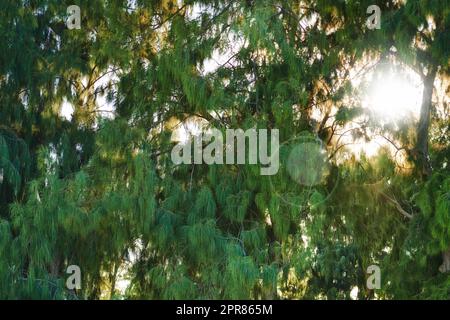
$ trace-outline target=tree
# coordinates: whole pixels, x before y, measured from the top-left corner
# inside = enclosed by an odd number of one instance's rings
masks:
[[[103,298],[187,299],[257,299],[308,298],[349,299],[353,288],[358,287],[358,298],[448,298],[450,240],[449,123],[448,106],[435,98],[448,81],[449,5],[444,1],[383,1],[381,30],[368,30],[365,26],[366,10],[372,1],[222,1],[218,0],[154,1],[76,1],[81,10],[81,30],[65,28],[68,1],[38,0],[34,1],[4,1],[0,6],[0,38],[5,45],[0,61],[0,298],[98,299]],[[175,143],[170,138],[180,124],[193,123],[201,129],[280,129],[280,171],[274,176],[261,176],[259,164],[173,164],[169,155]],[[425,86],[419,123],[405,121],[397,126],[381,124],[363,109],[352,81],[353,72],[369,72],[366,63],[376,67],[379,59],[410,67],[422,77]],[[351,123],[361,123],[351,130],[355,140],[380,133],[399,151],[406,151],[405,169],[386,145],[376,156],[349,156],[342,138]],[[366,289],[367,267],[375,263],[381,266],[382,288],[376,291]],[[70,290],[64,286],[69,265],[80,266],[82,288]],[[118,289],[119,280],[130,280],[125,291]],[[292,172],[299,158],[309,162]],[[71,106],[73,113],[62,112],[62,106]],[[444,262],[437,256],[444,252]]]

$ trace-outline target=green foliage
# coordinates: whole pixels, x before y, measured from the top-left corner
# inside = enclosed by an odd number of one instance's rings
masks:
[[[449,299],[449,275],[438,273],[442,253],[450,248],[449,113],[432,114],[429,140],[433,174],[424,180],[414,168],[412,126],[375,123],[354,97],[351,69],[372,59],[391,54],[401,62],[423,70],[435,66],[440,80],[448,78],[450,12],[444,1],[384,1],[382,5],[382,30],[370,31],[364,27],[366,7],[373,1],[182,1],[77,1],[82,13],[81,30],[68,30],[64,23],[68,1],[39,0],[35,1],[0,1],[0,41],[4,46],[0,59],[0,298],[73,299],[279,299],[283,298],[350,299],[352,290],[357,286],[359,299],[386,298]],[[219,129],[267,128],[280,130],[280,170],[275,176],[261,176],[259,165],[173,165],[170,155],[174,142],[169,138],[178,124],[190,121]],[[302,185],[293,180],[285,163],[295,148],[297,137],[322,141],[330,156],[329,170],[316,185]],[[369,134],[386,134],[408,154],[399,166],[397,155],[384,148],[374,157],[356,157],[343,151],[339,133],[361,118],[368,119],[352,136],[370,140]],[[366,290],[367,266],[378,263],[382,271],[382,289]],[[65,285],[68,265],[79,265],[82,272],[82,289],[68,290]],[[66,102],[74,108],[70,116],[61,112]],[[216,69],[210,69],[218,54],[222,56]],[[130,280],[126,288],[119,288],[119,280]],[[306,176],[316,178],[313,169]]]

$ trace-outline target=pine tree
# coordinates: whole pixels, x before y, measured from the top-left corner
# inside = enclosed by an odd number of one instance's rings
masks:
[[[448,164],[450,154],[448,105],[437,102],[436,95],[448,82],[450,6],[447,1],[382,1],[382,30],[369,30],[365,27],[366,9],[373,1],[225,1],[217,0],[173,1],[74,1],[81,8],[81,30],[66,28],[67,8],[73,1],[37,0],[33,1],[3,1],[0,5],[0,39],[4,46],[0,63],[0,298],[104,299],[265,299],[308,298],[349,299],[352,288],[359,287],[358,298],[448,298],[450,183]],[[206,129],[280,129],[280,170],[275,176],[261,176],[259,164],[173,164],[170,155],[174,142],[170,139],[178,124],[193,122]],[[396,127],[378,123],[354,97],[358,89],[352,86],[352,73],[368,61],[392,61],[420,73],[425,87],[419,123],[401,123]],[[365,122],[354,130],[356,139],[376,133],[386,136],[400,150],[405,150],[409,171],[398,165],[396,157],[386,146],[375,156],[347,157],[339,135],[347,125],[361,118]],[[318,183],[296,184],[288,166],[300,143],[327,151],[326,175],[311,171],[297,173],[299,178]],[[366,289],[367,266],[379,264],[383,273],[381,290]],[[82,273],[82,289],[67,289],[67,266],[78,265]],[[124,293],[117,286],[123,277],[130,281]],[[62,105],[72,105],[73,113],[69,116],[62,111]],[[316,166],[320,158],[303,158]],[[210,70],[218,56],[221,60]]]

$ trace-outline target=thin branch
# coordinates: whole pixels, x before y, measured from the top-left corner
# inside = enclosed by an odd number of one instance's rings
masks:
[[[413,219],[413,215],[404,210],[398,202],[394,199],[390,197],[382,191],[378,190],[379,193],[392,204],[393,204],[400,213],[409,219]]]

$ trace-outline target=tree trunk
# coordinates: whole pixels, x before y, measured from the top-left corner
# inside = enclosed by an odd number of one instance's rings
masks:
[[[450,247],[445,253],[444,251],[442,255],[443,257],[443,262],[441,266],[439,267],[439,271],[443,273],[449,272],[450,270]]]
[[[110,298],[108,299],[112,300],[114,298],[116,285],[116,281],[119,268],[119,263],[115,263],[114,266],[114,270],[112,274],[110,274],[111,289],[110,290]]]
[[[429,135],[429,129],[432,105],[432,99],[434,84],[436,73],[436,67],[432,67],[428,75],[423,77],[424,87],[421,108],[419,124],[417,132],[417,136],[416,153],[417,151],[416,162],[417,166],[421,173],[421,177],[425,180],[431,175],[432,171],[429,155],[428,145]]]
[[[425,180],[431,176],[432,172],[432,167],[430,162],[428,142],[429,138],[429,129],[432,105],[432,98],[434,85],[434,81],[436,76],[437,68],[433,66],[427,76],[423,77],[424,87],[421,109],[419,124],[417,134],[417,141],[416,150],[417,154],[416,163],[421,174],[423,180]],[[450,271],[450,247],[448,250],[442,253],[443,262],[438,271],[445,273]]]

